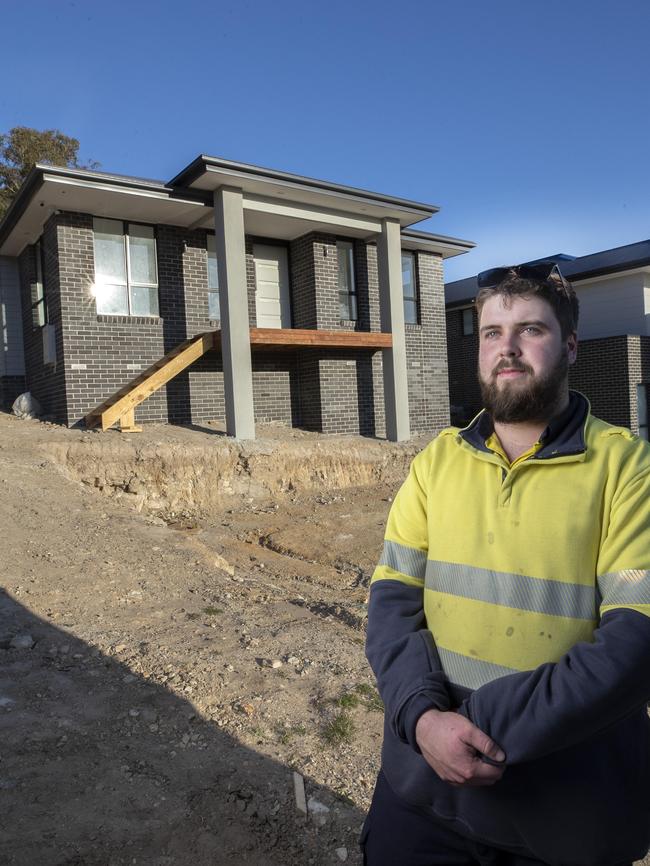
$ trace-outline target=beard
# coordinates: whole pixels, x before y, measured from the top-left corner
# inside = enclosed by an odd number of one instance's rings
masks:
[[[479,382],[484,407],[493,420],[502,423],[547,422],[555,414],[565,391],[569,365],[567,349],[563,349],[554,366],[543,376],[535,377],[532,369],[527,365],[513,361],[501,361],[487,380],[483,379],[479,371]],[[518,381],[497,384],[497,372],[505,367],[523,371],[533,378],[524,386]]]

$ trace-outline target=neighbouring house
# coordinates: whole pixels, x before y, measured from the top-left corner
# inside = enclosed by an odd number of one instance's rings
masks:
[[[5,406],[21,389],[30,389],[48,415],[67,425],[119,425],[132,431],[139,420],[186,424],[223,419],[229,435],[252,439],[257,421],[276,421],[317,431],[385,435],[394,441],[446,426],[449,414],[444,305],[443,259],[471,250],[471,242],[415,230],[411,227],[438,212],[435,206],[208,156],[200,156],[167,183],[84,170],[37,165],[29,175],[0,226],[0,302],[3,312],[3,353],[0,380]]]
[[[570,369],[570,384],[589,398],[594,414],[613,424],[626,426],[644,438],[648,439],[648,400],[650,384],[650,239],[580,257],[556,255],[543,259],[557,261],[562,272],[572,283],[580,302],[578,362]],[[481,403],[476,374],[478,345],[476,312],[472,303],[477,289],[476,276],[449,283],[445,286],[451,413],[457,423],[467,422],[480,408]]]

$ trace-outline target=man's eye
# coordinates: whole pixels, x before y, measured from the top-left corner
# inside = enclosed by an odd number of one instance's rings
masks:
[[[540,329],[535,326],[529,326],[524,329],[524,333],[525,332],[533,334],[538,334],[540,333]]]
[[[492,330],[484,332],[484,337],[485,339],[489,339],[494,337],[498,335],[498,331],[494,330]]]

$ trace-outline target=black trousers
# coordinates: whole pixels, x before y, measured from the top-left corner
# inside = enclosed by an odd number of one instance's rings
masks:
[[[364,866],[544,866],[541,861],[520,856],[479,843],[455,833],[444,825],[433,820],[427,812],[408,805],[394,794],[382,772],[380,771],[370,809],[362,830],[360,842]]]

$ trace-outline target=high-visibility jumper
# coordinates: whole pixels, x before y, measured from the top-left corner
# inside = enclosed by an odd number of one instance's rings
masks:
[[[549,426],[532,449],[510,464],[495,437],[490,417],[483,411],[467,428],[443,430],[414,460],[389,514],[382,557],[371,581],[366,651],[386,707],[382,768],[395,793],[409,803],[429,809],[433,818],[478,841],[560,866],[607,866],[643,858],[650,840],[650,734],[646,703],[650,697],[650,445],[623,428],[611,426],[592,416],[584,396],[571,391],[569,407]],[[418,717],[427,709],[457,709],[504,749],[507,767],[501,780],[489,787],[456,787],[442,781],[420,754],[414,733]]]

